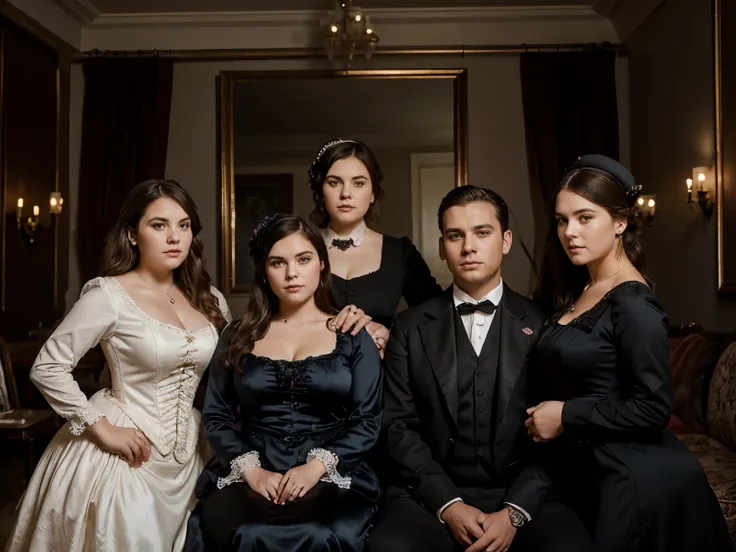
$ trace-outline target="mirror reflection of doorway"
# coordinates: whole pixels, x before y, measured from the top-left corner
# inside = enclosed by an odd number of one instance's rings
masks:
[[[441,284],[449,283],[444,263],[438,257],[436,212],[439,200],[449,189],[465,182],[464,135],[465,123],[461,120],[465,98],[465,70],[432,71],[274,72],[253,74],[224,72],[220,76],[223,167],[223,290],[228,294],[247,293],[252,276],[252,265],[248,258],[248,245],[256,217],[288,210],[307,218],[314,207],[306,173],[317,150],[326,140],[337,137],[356,139],[365,142],[376,154],[384,176],[383,185],[385,192],[375,230],[389,235],[410,237]],[[251,186],[258,199],[249,201],[240,195]],[[274,183],[279,179],[283,183],[290,179],[291,189]],[[270,174],[272,182],[264,188],[258,185],[269,181]]]

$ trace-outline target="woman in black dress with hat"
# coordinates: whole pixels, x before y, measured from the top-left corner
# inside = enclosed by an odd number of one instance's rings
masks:
[[[592,531],[597,552],[658,552],[731,551],[731,545],[725,521],[716,498],[697,459],[666,427],[670,418],[672,400],[669,363],[667,316],[642,274],[643,254],[635,230],[636,203],[641,187],[621,164],[604,156],[590,155],[582,157],[563,179],[557,193],[555,206],[556,238],[552,235],[545,254],[539,296],[557,311],[540,333],[537,352],[542,373],[537,385],[543,402],[529,409],[528,430],[535,441],[543,442],[564,498],[571,500]]]

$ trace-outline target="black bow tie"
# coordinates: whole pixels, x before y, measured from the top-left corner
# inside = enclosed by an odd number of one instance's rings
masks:
[[[336,238],[332,240],[332,245],[343,251],[347,250],[350,247],[355,245],[352,238],[344,239],[338,239]]]
[[[479,303],[465,303],[459,304],[456,308],[460,315],[472,314],[476,311],[480,311],[490,315],[494,314],[495,310],[497,308],[495,304],[488,300],[485,300]]]

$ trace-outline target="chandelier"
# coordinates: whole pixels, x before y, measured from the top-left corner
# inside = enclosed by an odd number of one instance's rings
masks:
[[[341,0],[336,3],[335,9],[329,12],[326,19],[322,20],[322,33],[324,44],[328,57],[331,61],[337,56],[344,56],[347,62],[352,61],[356,55],[364,55],[366,59],[370,58],[378,43],[379,38],[371,25],[369,18],[360,7],[353,6],[352,0]]]

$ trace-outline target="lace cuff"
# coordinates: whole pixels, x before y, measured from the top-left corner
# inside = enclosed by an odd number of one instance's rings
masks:
[[[243,482],[241,474],[242,472],[252,468],[261,467],[260,456],[258,451],[252,451],[237,457],[230,462],[231,472],[227,477],[218,478],[217,484],[217,488],[221,489],[233,483]]]
[[[104,415],[92,406],[86,406],[86,407],[78,410],[69,420],[69,429],[72,434],[78,436],[82,434],[88,426],[92,425],[102,419]]]
[[[351,481],[350,477],[340,475],[337,470],[337,466],[339,459],[336,454],[328,450],[321,448],[315,448],[310,450],[307,456],[307,463],[313,459],[317,459],[325,465],[327,472],[321,479],[321,481],[336,484],[339,488],[346,489],[350,489]]]

